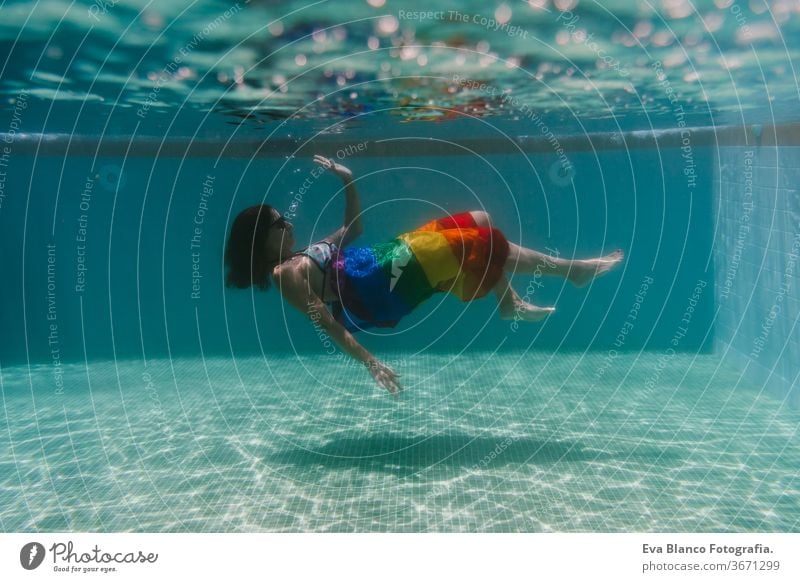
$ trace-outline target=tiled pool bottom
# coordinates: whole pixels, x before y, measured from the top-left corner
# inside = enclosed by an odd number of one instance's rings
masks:
[[[536,532],[547,531],[800,531],[800,414],[773,397],[741,384],[737,372],[718,368],[716,357],[648,354],[621,355],[609,365],[604,354],[471,354],[458,356],[422,355],[411,360],[385,355],[403,375],[406,390],[398,402],[372,386],[368,373],[331,357],[279,357],[227,360],[122,361],[63,367],[63,393],[55,392],[52,366],[3,369],[0,427],[0,528],[4,531],[447,531]]]

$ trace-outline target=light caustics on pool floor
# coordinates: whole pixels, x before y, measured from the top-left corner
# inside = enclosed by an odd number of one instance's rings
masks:
[[[800,414],[757,387],[742,385],[739,374],[721,367],[715,356],[674,355],[664,367],[663,353],[621,355],[609,366],[604,353],[556,355],[542,353],[478,354],[463,356],[425,354],[408,361],[397,355],[395,366],[403,375],[407,392],[397,402],[373,386],[365,371],[325,357],[295,356],[226,360],[123,361],[64,367],[64,393],[55,394],[51,366],[2,370],[3,414],[0,441],[0,528],[5,531],[776,531],[800,531]]]

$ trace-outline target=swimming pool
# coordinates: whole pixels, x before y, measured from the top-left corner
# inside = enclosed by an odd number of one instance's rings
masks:
[[[63,375],[68,394],[53,396],[49,369],[4,372],[6,420],[15,438],[3,460],[8,500],[1,518],[6,529],[24,531],[499,531],[735,531],[794,531],[797,507],[797,415],[776,398],[755,392],[713,355],[676,355],[649,389],[660,355],[649,353],[622,355],[600,382],[595,376],[605,356],[595,353],[558,354],[538,351],[503,354],[476,351],[467,358],[425,352],[403,367],[407,393],[398,404],[342,363],[327,364],[323,379],[311,371],[321,357],[215,358],[109,362],[68,366]]]
[[[534,2],[462,3],[442,12],[416,2],[302,3],[148,3],[132,1],[3,5],[0,40],[9,50],[1,75],[0,243],[7,284],[0,287],[0,387],[2,391],[0,530],[32,532],[74,531],[223,532],[261,531],[548,532],[566,531],[797,532],[800,521],[800,396],[798,377],[800,294],[795,278],[800,247],[798,86],[794,73],[799,23],[796,6],[780,0],[759,6],[728,1],[648,3]],[[354,170],[366,229],[358,244],[380,242],[441,215],[484,209],[509,240],[568,259],[625,250],[623,267],[581,289],[542,273],[517,274],[511,282],[525,300],[557,309],[541,324],[500,320],[493,297],[469,303],[437,294],[396,327],[359,332],[357,339],[402,375],[405,393],[393,400],[321,330],[270,292],[224,288],[223,249],[234,215],[251,204],[269,203],[291,218],[301,247],[341,226],[344,195],[336,178],[313,171],[312,154],[328,155]]]

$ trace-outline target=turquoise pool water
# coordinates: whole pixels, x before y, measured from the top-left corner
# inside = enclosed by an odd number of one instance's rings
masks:
[[[220,138],[232,133],[268,138],[312,132],[383,131],[398,121],[451,123],[448,133],[474,132],[474,126],[454,129],[451,124],[465,118],[484,118],[514,135],[522,125],[530,129],[532,113],[563,133],[672,126],[676,102],[682,106],[688,126],[796,120],[790,103],[797,99],[794,62],[800,25],[794,1],[677,0],[654,2],[619,0],[503,0],[499,1],[463,0],[438,8],[422,0],[323,1],[221,0],[93,0],[32,2],[6,0],[0,22],[0,45],[9,56],[2,64],[2,105],[6,108],[23,91],[30,99],[26,131],[75,135],[136,136],[193,135]]]
[[[151,0],[7,1],[0,4],[0,448],[0,531],[207,531],[800,532],[800,284],[796,283],[800,233],[800,83],[800,6],[796,1],[462,0],[441,11],[420,0],[296,1]],[[483,209],[510,241],[570,260],[625,250],[621,268],[581,289],[541,273],[515,273],[511,283],[525,300],[557,309],[545,322],[517,327],[499,319],[493,297],[465,304],[443,294],[431,298],[397,327],[356,334],[358,341],[401,373],[406,392],[394,401],[273,290],[267,293],[224,288],[223,249],[235,216],[247,206],[268,203],[292,219],[299,249],[342,226],[345,198],[338,178],[313,173],[315,153],[335,158],[354,172],[365,230],[356,244],[373,245],[447,214]]]
[[[0,524],[5,531],[354,531],[527,532],[582,531],[724,532],[797,531],[800,520],[800,414],[772,395],[760,393],[712,356],[675,355],[662,371],[663,354],[626,354],[597,382],[605,354],[510,353],[502,355],[480,352],[468,356],[383,354],[401,363],[407,390],[397,403],[347,366],[313,356],[236,359],[123,361],[66,366],[63,394],[54,395],[48,368],[8,368],[3,373],[2,487],[0,491]]]

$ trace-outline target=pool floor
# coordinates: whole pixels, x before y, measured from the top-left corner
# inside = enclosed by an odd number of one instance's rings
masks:
[[[269,531],[536,532],[575,531],[800,532],[800,413],[774,396],[744,382],[735,370],[722,368],[714,355],[623,354],[611,360],[607,354],[481,353],[464,354],[383,355],[403,376],[405,391],[398,401],[374,386],[367,372],[332,356],[294,356],[101,362],[63,365],[63,389],[55,389],[53,366],[3,367],[0,424],[0,530],[5,531],[98,531],[199,532]]]

